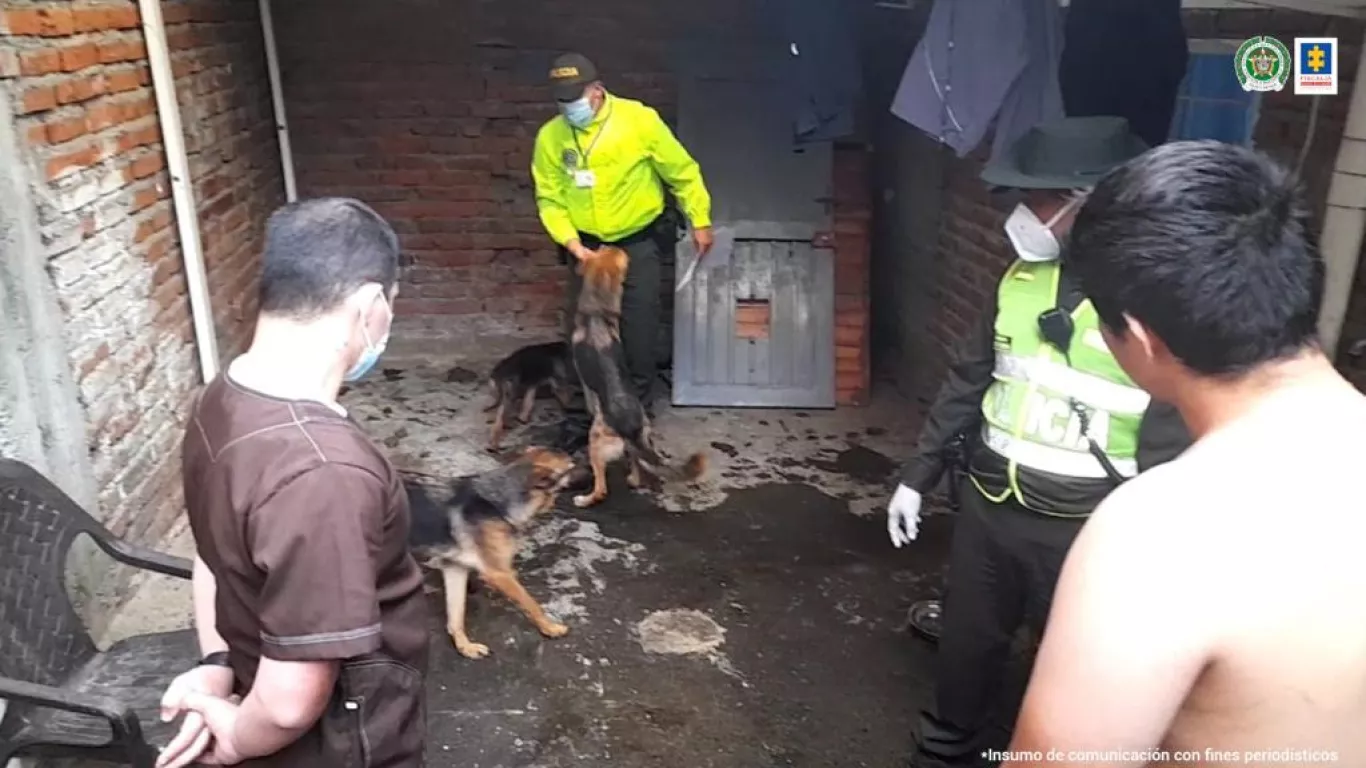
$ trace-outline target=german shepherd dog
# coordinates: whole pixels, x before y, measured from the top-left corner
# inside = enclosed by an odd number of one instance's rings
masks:
[[[662,480],[695,480],[705,473],[707,460],[704,453],[695,453],[679,467],[668,467],[653,448],[651,426],[643,406],[627,379],[625,358],[620,336],[620,321],[623,284],[630,259],[623,249],[606,246],[579,265],[582,281],[571,338],[572,355],[592,418],[589,436],[589,455],[593,478],[592,493],[574,496],[574,504],[581,508],[600,503],[607,495],[606,470],[608,465],[624,457],[631,464],[627,480],[631,487],[640,487],[642,468]]]
[[[525,346],[502,360],[493,368],[488,380],[494,399],[485,411],[495,410],[488,446],[490,450],[498,450],[505,430],[507,407],[521,399],[521,408],[517,418],[524,423],[530,419],[538,391],[544,386],[549,386],[557,401],[563,406],[567,405],[570,395],[569,384],[570,380],[568,344],[562,341]]]
[[[532,447],[510,464],[482,474],[454,479],[449,485],[450,496],[437,502],[424,485],[411,479],[404,479],[411,510],[410,548],[421,564],[441,572],[444,584],[448,632],[459,654],[475,660],[490,653],[487,645],[471,641],[465,630],[465,611],[469,572],[474,571],[482,581],[512,601],[546,638],[558,638],[569,632],[566,626],[551,619],[519,582],[513,562],[519,546],[518,533],[533,517],[552,508],[574,465],[570,457],[552,450]]]

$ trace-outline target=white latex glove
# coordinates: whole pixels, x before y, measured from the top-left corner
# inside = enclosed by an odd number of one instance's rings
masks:
[[[899,484],[888,506],[888,532],[894,546],[899,548],[905,544],[915,540],[918,534],[918,528],[922,503],[922,497],[920,493],[904,485]]]

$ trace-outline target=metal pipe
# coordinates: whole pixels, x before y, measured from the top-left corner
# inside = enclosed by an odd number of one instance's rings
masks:
[[[259,10],[267,62],[269,81],[273,103],[280,158],[287,202],[294,202],[297,198],[297,190],[285,106],[270,0],[259,0]]]
[[[1330,358],[1335,358],[1340,335],[1350,302],[1366,227],[1366,47],[1362,47],[1348,113],[1332,174],[1320,242],[1320,250],[1326,267],[1325,290],[1320,312],[1319,333],[1323,348]]]
[[[204,263],[197,208],[189,168],[165,28],[159,0],[139,0],[139,7],[169,175],[171,180],[173,204],[187,281],[194,333],[202,377],[206,383],[217,376],[219,363],[217,341]]]

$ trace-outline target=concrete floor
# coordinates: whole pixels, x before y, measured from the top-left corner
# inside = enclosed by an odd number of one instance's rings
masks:
[[[910,407],[894,397],[878,397],[870,407],[817,412],[664,408],[656,421],[665,452],[676,456],[705,447],[715,467],[699,487],[631,492],[617,472],[609,501],[587,512],[564,505],[529,532],[520,568],[527,588],[572,629],[564,639],[545,641],[504,601],[482,590],[470,598],[470,636],[494,649],[490,658],[471,662],[456,655],[444,635],[439,592],[432,595],[433,655],[429,687],[430,765],[472,768],[580,766],[893,766],[905,761],[917,710],[929,692],[933,649],[904,630],[906,609],[914,600],[937,593],[949,535],[947,518],[930,517],[918,542],[898,552],[888,542],[881,510],[892,487],[898,459],[907,454]],[[376,374],[343,397],[343,403],[389,450],[398,467],[439,475],[475,472],[497,461],[482,449],[487,434],[483,377],[490,359],[525,340],[504,339],[475,345],[485,359],[435,357],[399,343]],[[109,638],[185,624],[189,602],[188,590],[151,576],[112,626]],[[510,434],[509,448],[544,439],[558,415],[553,400],[542,400],[532,426]],[[168,547],[188,553],[193,547],[183,532]]]

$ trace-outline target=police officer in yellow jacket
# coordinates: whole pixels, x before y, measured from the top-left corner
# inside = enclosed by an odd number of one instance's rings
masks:
[[[541,223],[560,249],[562,261],[574,267],[603,243],[618,246],[629,252],[630,264],[623,291],[621,333],[627,366],[634,388],[648,411],[652,405],[660,308],[661,249],[673,247],[673,230],[664,223],[666,185],[691,225],[698,253],[704,253],[711,247],[711,201],[698,165],[653,108],[607,92],[595,67],[585,56],[571,53],[554,60],[549,76],[560,114],[543,125],[536,137],[531,171]],[[573,448],[585,441],[589,421],[580,392],[567,409],[563,447]],[[570,271],[565,335],[570,330],[580,282],[576,268]]]
[[[1017,257],[1002,279],[977,332],[960,351],[925,421],[914,457],[907,464],[888,510],[889,534],[897,547],[915,538],[923,496],[935,488],[946,471],[951,446],[964,441],[965,476],[959,489],[960,508],[954,530],[939,638],[935,697],[920,719],[915,766],[976,765],[984,749],[1004,749],[1007,741],[987,735],[1013,637],[1022,624],[1041,631],[1065,555],[1087,516],[1113,488],[1139,471],[1177,456],[1191,440],[1174,407],[1152,401],[1118,366],[1100,335],[1096,312],[1059,264],[1065,236],[1087,189],[1110,169],[1147,150],[1121,117],[1080,117],[1046,123],[1033,128],[981,176],[991,186],[1025,193],[1003,227]]]

